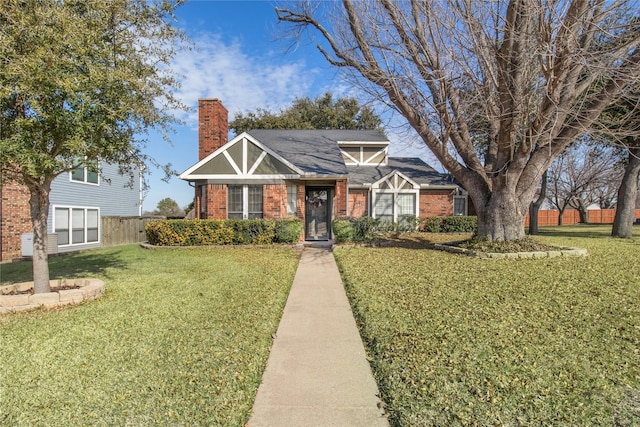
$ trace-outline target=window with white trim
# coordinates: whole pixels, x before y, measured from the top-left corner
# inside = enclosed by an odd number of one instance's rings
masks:
[[[86,165],[82,165],[71,171],[70,172],[70,180],[73,182],[83,183],[97,185],[99,184],[98,165],[97,159],[96,161],[85,161]]]
[[[254,219],[263,217],[263,189],[262,185],[229,185],[227,193],[227,217],[230,219]]]
[[[54,231],[57,235],[58,246],[74,245],[99,242],[99,208],[71,207],[54,207]]]
[[[391,192],[378,192],[375,197],[373,209],[374,217],[383,221],[398,223],[405,223],[407,218],[416,216],[416,192],[397,193]]]
[[[297,185],[291,184],[287,184],[287,216],[297,216],[298,202],[298,189]]]
[[[417,206],[419,191],[419,185],[412,181],[407,177],[399,173],[395,173],[388,176],[375,183],[372,191],[373,195],[372,216],[383,221],[410,225],[407,221],[409,217],[415,217],[418,215]]]

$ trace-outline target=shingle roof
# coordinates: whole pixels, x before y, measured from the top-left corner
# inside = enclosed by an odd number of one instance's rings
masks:
[[[422,185],[441,186],[445,185],[449,186],[458,185],[450,175],[438,172],[419,158],[408,158],[388,157],[388,165],[372,166],[365,165],[353,166],[347,166],[349,173],[349,184],[357,186],[373,184],[394,171],[398,171],[414,181],[418,184]]]
[[[308,174],[331,175],[345,175],[349,173],[344,162],[337,142],[375,142],[388,143],[387,137],[377,131],[339,130],[271,130],[260,129],[248,131],[248,134]]]

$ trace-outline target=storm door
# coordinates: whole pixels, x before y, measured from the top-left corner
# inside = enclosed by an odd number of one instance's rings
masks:
[[[330,236],[330,214],[331,210],[330,207],[329,188],[312,188],[306,188],[305,229],[306,240],[329,240]]]

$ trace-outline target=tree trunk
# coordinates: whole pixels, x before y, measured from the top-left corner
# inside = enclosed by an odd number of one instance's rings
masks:
[[[539,234],[538,222],[538,218],[539,210],[544,201],[546,197],[546,193],[548,180],[548,173],[549,172],[545,171],[541,179],[541,187],[539,195],[537,199],[530,204],[529,211],[529,224],[528,235],[535,235]]]
[[[47,228],[49,205],[49,195],[51,182],[48,179],[44,184],[38,183],[29,186],[30,192],[30,209],[33,232],[33,269],[34,293],[43,293],[50,292],[49,277],[48,254],[48,232]]]
[[[638,192],[638,180],[640,177],[640,146],[638,147],[630,148],[628,163],[625,169],[625,172],[618,191],[618,197],[616,211],[611,235],[614,237],[627,238],[632,238],[632,229],[635,218],[635,204]]]
[[[588,224],[589,222],[589,218],[587,206],[585,206],[585,204],[580,201],[577,209],[579,213],[579,219],[580,223],[584,224]]]
[[[565,210],[566,209],[559,209],[558,221],[557,225],[560,226],[564,225],[563,224],[563,217]]]
[[[510,241],[519,240],[525,237],[524,229],[524,225],[526,217],[527,208],[522,206],[518,199],[513,188],[506,186],[494,184],[493,190],[483,209],[478,209],[478,237],[482,239],[487,239],[490,241]]]

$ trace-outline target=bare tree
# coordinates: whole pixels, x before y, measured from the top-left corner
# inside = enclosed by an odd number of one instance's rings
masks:
[[[293,7],[276,9],[279,20],[290,24],[284,32],[296,42],[303,36],[321,35],[318,48],[329,63],[339,68],[361,88],[399,112],[448,171],[459,180],[470,194],[478,214],[478,235],[489,240],[516,240],[524,237],[524,220],[543,173],[560,154],[579,136],[587,132],[603,110],[613,103],[628,86],[638,80],[640,73],[640,24],[626,20],[640,9],[638,1],[577,0],[571,1],[533,0],[489,1],[455,0],[373,0],[362,2],[344,0],[340,3],[300,1]],[[474,148],[474,127],[479,123],[486,127],[486,144],[481,154]],[[483,117],[474,117],[477,110]]]
[[[572,208],[578,210],[581,223],[588,223],[588,208],[596,203],[601,207],[603,203],[611,205],[615,202],[617,190],[622,177],[622,169],[619,156],[615,147],[581,142],[573,145],[554,161],[549,170],[549,198],[554,206],[560,211],[558,225],[562,225],[563,215],[567,208]]]
[[[600,121],[604,123],[602,127],[606,130],[605,137],[609,142],[621,147],[624,158],[625,170],[617,194],[617,202],[616,213],[612,230],[612,237],[632,238],[632,229],[635,218],[636,201],[640,194],[639,188],[640,172],[640,116],[637,112],[637,107],[640,102],[640,84],[630,90],[615,104],[611,107],[601,116]],[[620,129],[623,129],[622,136],[618,135]]]
[[[547,198],[548,178],[548,171],[545,171],[542,176],[541,180],[540,189],[537,198],[530,204],[529,211],[529,228],[528,233],[531,235],[535,235],[539,234],[539,228],[538,224],[539,212],[540,208],[546,199]]]

